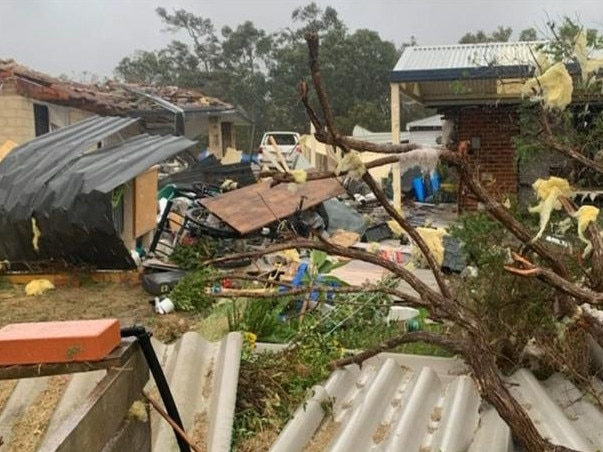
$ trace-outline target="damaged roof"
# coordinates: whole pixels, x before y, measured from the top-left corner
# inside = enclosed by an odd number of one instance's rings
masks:
[[[122,115],[135,112],[165,110],[160,101],[162,100],[185,111],[198,112],[216,112],[244,117],[249,121],[244,113],[233,105],[206,95],[197,90],[172,86],[158,86],[147,84],[131,84],[108,81],[104,83],[86,84],[53,77],[33,70],[17,63],[13,60],[0,60],[0,81],[7,83],[12,83],[17,93],[25,97],[64,106],[72,107],[105,115]]]
[[[72,263],[88,263],[101,268],[130,268],[134,263],[115,229],[113,218],[112,191],[156,164],[173,156],[194,145],[194,142],[182,137],[141,134],[106,147],[97,148],[99,143],[136,122],[134,118],[102,117],[95,116],[75,124],[41,136],[12,150],[0,163],[0,237],[0,260],[6,259],[11,262],[41,262],[59,258]]]
[[[311,180],[295,186],[295,191],[291,191],[286,183],[271,187],[271,181],[261,182],[229,192],[224,193],[216,197],[201,198],[201,204],[208,210],[242,235],[258,230],[263,227],[293,215],[296,211],[309,209],[327,200],[343,194],[345,190],[337,179]]]

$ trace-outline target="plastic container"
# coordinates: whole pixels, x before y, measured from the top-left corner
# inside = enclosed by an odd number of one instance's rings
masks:
[[[171,299],[167,298],[159,299],[159,297],[155,298],[155,311],[159,314],[167,314],[172,312],[175,310],[175,306]]]
[[[425,185],[423,180],[422,177],[418,177],[413,179],[413,186],[415,194],[416,197],[419,202],[424,202],[426,198],[426,194]]]

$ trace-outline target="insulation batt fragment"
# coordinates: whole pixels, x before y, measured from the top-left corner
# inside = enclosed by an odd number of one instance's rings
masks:
[[[32,245],[33,249],[37,252],[39,252],[39,241],[42,235],[40,229],[38,228],[36,219],[33,216],[31,219],[33,237],[32,238]]]
[[[25,288],[25,292],[27,296],[36,296],[41,295],[50,290],[56,289],[52,282],[46,279],[34,279],[27,284]]]
[[[355,180],[360,180],[366,172],[366,168],[360,157],[359,153],[356,151],[350,151],[339,161],[337,166],[335,170],[335,174],[338,175],[346,171],[350,177]]]
[[[306,182],[307,180],[307,173],[305,170],[301,169],[300,169],[289,171],[292,176],[296,184],[302,184]]]
[[[581,69],[582,78],[583,82],[588,82],[588,81],[592,74],[596,73],[603,65],[603,59],[592,59],[588,57],[587,40],[587,35],[583,29],[578,35],[576,39],[574,53]]]
[[[584,237],[584,233],[591,222],[596,221],[599,213],[599,209],[593,206],[586,205],[579,208],[572,216],[572,217],[577,219],[578,223],[578,235],[580,239],[585,243],[590,243],[590,241]]]
[[[426,148],[420,148],[400,154],[399,158],[401,175],[417,165],[423,172],[428,172],[433,175],[437,167],[439,160],[441,149],[424,147]]]
[[[426,244],[439,266],[443,265],[445,248],[444,247],[444,238],[447,234],[446,230],[442,228],[422,228],[420,227],[415,229]],[[416,261],[421,263],[426,267],[426,261],[419,248],[415,246],[412,253]]]
[[[596,221],[599,213],[599,209],[593,206],[581,206],[575,213],[570,216],[578,220],[578,233],[579,239],[583,242],[587,244],[586,248],[583,252],[582,257],[585,258],[589,256],[592,251],[593,247],[591,241],[586,238],[584,234],[590,223]]]
[[[573,82],[564,63],[559,62],[549,68],[545,73],[538,77],[527,80],[522,89],[522,92],[527,95],[532,95],[534,90],[538,91],[542,91],[543,100],[546,108],[551,109],[557,108],[563,110],[567,105],[571,103],[573,88]]]
[[[541,216],[539,224],[540,228],[537,234],[532,240],[533,242],[539,239],[542,235],[550,219],[550,216],[553,210],[559,210],[563,207],[558,199],[560,195],[569,196],[572,191],[568,181],[565,179],[554,177],[547,179],[537,179],[532,186],[536,193],[539,204],[528,209],[530,213],[537,213]]]

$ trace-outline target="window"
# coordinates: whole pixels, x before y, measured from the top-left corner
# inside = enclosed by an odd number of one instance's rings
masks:
[[[35,129],[35,133],[36,137],[40,136],[49,132],[50,130],[49,112],[48,107],[44,105],[34,104],[34,113]]]

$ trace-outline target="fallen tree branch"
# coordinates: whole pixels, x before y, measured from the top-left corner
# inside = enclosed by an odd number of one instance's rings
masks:
[[[169,415],[161,406],[158,402],[153,399],[146,391],[141,392],[145,398],[153,407],[170,425],[178,434],[191,448],[195,452],[202,452],[201,448],[196,445],[193,441],[186,433]]]
[[[603,303],[603,293],[597,292],[580,286],[560,276],[554,272],[546,268],[535,265],[522,256],[516,253],[512,253],[512,258],[519,266],[519,268],[507,265],[503,268],[512,273],[521,276],[537,277],[562,292],[584,302],[597,305]],[[575,303],[572,312],[575,312],[576,308]]]
[[[599,291],[603,291],[603,243],[599,229],[594,220],[589,225],[587,229],[592,247],[593,251],[591,259],[592,267],[588,275],[590,281],[590,285],[593,290]],[[558,199],[568,214],[572,216],[577,212],[578,208],[574,202],[565,196],[560,196]]]
[[[368,185],[388,214],[396,221],[415,243],[425,258],[429,267],[433,274],[442,295],[447,298],[454,300],[445,281],[443,273],[431,251],[419,233],[402,216],[389,202],[386,195],[383,190],[368,171],[365,171],[361,179]],[[320,104],[324,114],[328,132],[333,139],[335,145],[342,149],[343,153],[349,153],[351,149],[342,138],[336,128],[330,104],[326,93],[326,89],[322,82],[320,75],[320,67],[318,61],[318,56],[319,42],[317,34],[310,34],[305,38],[308,44],[310,59],[310,67],[315,90],[319,99]],[[306,91],[306,98],[303,103],[309,107]]]
[[[330,287],[317,285],[315,286],[293,288],[285,292],[274,292],[266,291],[262,292],[254,290],[236,289],[228,290],[215,293],[207,293],[208,296],[216,298],[247,298],[270,299],[308,294],[314,292],[318,293],[349,294],[357,293],[378,292],[399,298],[403,302],[408,305],[427,308],[431,305],[417,297],[412,296],[396,289],[373,285],[365,286],[339,287]],[[346,303],[345,299],[340,301]]]
[[[461,354],[467,352],[467,345],[464,341],[440,334],[422,331],[408,332],[385,341],[370,349],[345,358],[342,358],[331,362],[330,365],[332,369],[343,367],[350,364],[356,364],[360,365],[368,359],[382,352],[389,350],[405,343],[420,342],[424,342],[442,346],[455,353]]]

